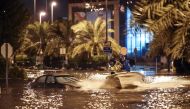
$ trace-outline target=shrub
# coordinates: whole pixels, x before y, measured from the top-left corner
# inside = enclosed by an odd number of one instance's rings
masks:
[[[66,67],[69,68],[82,69],[95,68],[99,68],[103,66],[106,66],[107,62],[107,58],[106,55],[94,56],[90,58],[86,57],[88,56],[82,55],[81,56],[77,56],[74,58],[69,58],[69,65]]]
[[[188,75],[190,74],[190,64],[187,60],[183,59],[177,59],[179,60],[174,60],[174,66],[177,74],[181,75],[185,75],[183,74]]]
[[[2,79],[5,75],[6,62],[6,60],[2,57],[0,55],[0,76]]]
[[[12,66],[11,68],[10,66],[9,73],[9,77],[15,79],[27,79],[27,76],[25,70],[22,68],[17,67],[19,66]]]
[[[92,59],[92,63],[94,67],[96,67],[105,66],[107,63],[107,56],[105,55],[99,55],[101,56],[96,55],[98,56],[93,56]]]

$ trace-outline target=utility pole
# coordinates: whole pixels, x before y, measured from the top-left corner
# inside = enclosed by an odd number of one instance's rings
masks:
[[[36,19],[36,0],[34,0],[34,13],[33,18],[34,16],[34,23]]]
[[[105,12],[106,10],[106,44],[108,41],[108,30],[107,32],[108,26],[108,21],[107,23],[108,19],[107,21],[108,15],[107,17],[108,9],[108,1],[106,0],[105,3],[106,7]]]

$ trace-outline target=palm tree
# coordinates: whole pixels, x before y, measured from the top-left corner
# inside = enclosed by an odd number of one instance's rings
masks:
[[[133,9],[134,22],[142,26],[153,33],[154,34],[154,38],[151,44],[150,54],[155,55],[165,55],[169,58],[175,59],[179,59],[182,58],[188,60],[190,59],[190,51],[189,53],[190,45],[189,47],[190,42],[189,38],[190,36],[189,32],[190,28],[189,22],[190,23],[189,17],[190,13],[190,9],[189,4],[188,6],[189,0],[157,0],[159,1],[153,0],[138,0],[140,1],[136,3],[134,10]],[[157,51],[157,53],[154,52]]]
[[[47,41],[48,43],[50,39],[48,36],[49,23],[45,22],[44,21],[41,25],[39,22],[34,22],[33,24],[29,24],[23,32],[24,38],[23,36],[22,43],[21,51],[27,51],[29,50],[30,52],[30,49],[34,49],[36,52],[37,55],[42,49],[42,52],[45,52],[46,50]]]
[[[53,25],[52,24],[49,30],[49,35],[53,37],[60,37],[64,42],[63,41],[64,46],[68,47],[68,45],[69,47],[71,43],[73,38],[72,32],[70,28],[71,28],[72,24],[70,21],[61,19],[59,19],[55,21]]]
[[[95,55],[102,55],[103,53],[103,47],[105,42],[106,36],[106,23],[104,19],[100,17],[98,17],[95,21],[94,23],[93,23],[89,21],[84,20],[72,26],[71,28],[75,34],[76,36],[72,44],[73,44],[72,55],[72,57],[74,57],[81,54],[85,52],[87,52],[89,57],[93,57]],[[114,54],[119,54],[120,48],[120,47],[115,41],[112,37],[108,36],[108,41],[112,42],[111,43],[111,46]],[[113,32],[113,30],[111,29],[109,29],[108,32]]]
[[[65,58],[67,63],[68,61],[68,54],[69,48],[71,44],[71,43],[73,40],[73,34],[71,30],[71,25],[73,24],[69,21],[61,19],[59,19],[55,21],[53,25],[51,25],[51,27],[49,29],[49,36],[53,39],[51,40],[55,40],[57,41],[52,41],[52,44],[47,44],[50,46],[47,48],[61,48],[61,47],[66,49],[66,51]]]

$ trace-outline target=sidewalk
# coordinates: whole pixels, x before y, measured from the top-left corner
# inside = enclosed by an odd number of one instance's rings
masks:
[[[138,72],[146,76],[152,76],[156,75],[156,67],[154,66],[147,66],[143,65],[145,66],[140,65],[136,65],[132,67],[131,66],[130,72]]]
[[[157,67],[157,68],[156,70],[156,66],[152,66],[142,65],[137,65],[132,67],[131,67],[130,71],[131,70],[130,72],[138,72],[146,76],[150,76],[165,75],[176,75],[175,71],[174,71],[171,69],[169,73],[167,68],[160,68],[159,64]]]
[[[168,69],[164,68],[166,69],[160,69],[157,74],[158,75],[176,75],[176,72],[171,69],[170,68],[170,72],[168,72]]]

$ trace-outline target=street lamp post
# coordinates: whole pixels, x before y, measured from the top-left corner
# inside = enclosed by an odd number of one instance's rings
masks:
[[[45,16],[46,14],[46,12],[42,11],[41,10],[39,17],[40,24],[41,24],[41,20],[42,16]]]
[[[53,7],[57,5],[57,4],[54,0],[51,4],[51,22],[53,25]]]
[[[48,12],[48,0],[46,0],[46,10],[44,11]]]
[[[40,59],[36,61],[41,63],[37,63],[40,64],[42,65],[42,69],[43,67],[43,57],[42,44],[42,39],[40,34],[40,45],[39,58],[37,59]],[[46,12],[42,11],[41,11],[39,15],[40,27],[41,25],[42,20],[41,20],[43,15],[44,17],[46,14]]]
[[[108,40],[108,30],[107,32],[108,26],[108,21],[107,23],[108,19],[108,15],[107,17],[108,9],[108,1],[107,0],[105,1],[106,3],[105,2],[106,8],[105,7],[106,14],[106,44]]]
[[[34,0],[34,16],[33,14],[34,18],[34,22],[36,19],[36,0]]]

